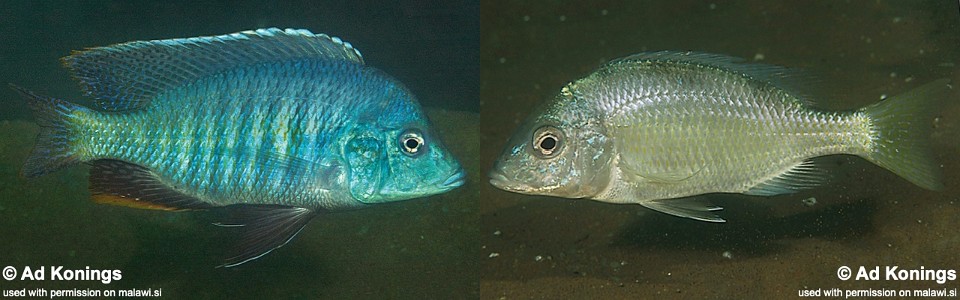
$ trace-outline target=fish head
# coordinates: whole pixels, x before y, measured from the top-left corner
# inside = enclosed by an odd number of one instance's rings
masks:
[[[417,109],[409,112],[406,122],[389,121],[390,117],[385,117],[379,124],[368,129],[363,133],[354,135],[345,148],[345,156],[349,166],[349,183],[351,195],[360,202],[367,204],[393,202],[443,193],[463,185],[465,173],[459,163],[429,129],[425,116]]]
[[[491,184],[500,189],[523,194],[554,196],[568,198],[590,198],[606,188],[609,180],[612,147],[599,120],[600,115],[593,109],[575,97],[566,89],[553,101],[541,106],[513,135],[489,175]]]

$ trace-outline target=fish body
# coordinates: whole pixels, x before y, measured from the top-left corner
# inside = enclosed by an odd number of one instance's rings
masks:
[[[519,193],[590,199],[615,203],[636,203],[666,213],[700,220],[722,222],[713,212],[718,209],[689,197],[709,193],[738,193],[767,196],[788,193],[822,184],[828,176],[809,159],[834,154],[857,155],[879,165],[924,188],[935,190],[941,187],[939,171],[926,146],[928,112],[949,88],[946,80],[939,80],[904,94],[855,111],[833,112],[812,108],[801,92],[790,86],[791,72],[780,67],[739,63],[736,59],[719,55],[698,53],[657,52],[639,54],[610,62],[588,76],[567,85],[556,98],[540,107],[514,135],[491,173],[491,183],[498,188]]]
[[[238,218],[221,224],[246,228],[239,252],[225,264],[231,266],[257,258],[289,241],[316,213],[353,208],[443,193],[464,183],[461,167],[434,136],[416,98],[402,84],[381,71],[365,65],[359,52],[343,40],[307,31],[271,28],[219,36],[126,43],[77,52],[63,60],[100,109],[91,109],[17,88],[28,100],[42,127],[38,143],[22,172],[31,178],[80,162],[91,162],[91,188],[95,202],[169,210],[229,207]]]

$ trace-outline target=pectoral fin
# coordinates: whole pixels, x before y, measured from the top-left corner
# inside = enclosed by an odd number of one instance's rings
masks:
[[[702,196],[700,197],[694,197],[648,201],[638,203],[646,207],[661,212],[680,217],[690,218],[696,220],[721,223],[726,221],[718,216],[714,212],[722,210],[722,207],[715,206]]]
[[[261,257],[274,250],[281,247],[291,241],[316,214],[314,211],[305,208],[276,205],[259,205],[239,204],[226,207],[230,220],[214,224],[225,227],[235,227],[241,229],[241,238],[235,249],[233,256],[227,259],[220,267],[233,267]]]
[[[285,154],[274,151],[270,151],[262,154],[258,159],[258,163],[262,168],[276,170],[285,170],[285,175],[281,177],[286,185],[308,184],[317,189],[328,190],[336,190],[345,188],[338,184],[343,181],[337,178],[343,176],[344,170],[343,163],[336,159],[325,159],[321,161],[311,161],[297,156]],[[310,183],[298,182],[294,180],[302,180],[309,179]]]
[[[701,167],[695,170],[683,169],[678,169],[664,170],[656,172],[642,172],[626,164],[622,164],[620,167],[624,175],[633,179],[641,179],[646,182],[661,183],[677,183],[688,179],[698,174],[703,168]]]

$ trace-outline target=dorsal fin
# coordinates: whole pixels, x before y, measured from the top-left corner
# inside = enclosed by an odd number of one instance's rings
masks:
[[[791,77],[798,74],[797,72],[780,66],[756,63],[747,63],[741,58],[718,54],[694,52],[660,51],[658,52],[648,52],[635,54],[608,62],[605,66],[611,66],[624,63],[653,62],[659,61],[691,64],[715,67],[749,76],[759,80],[768,81],[779,81],[784,77]]]
[[[160,92],[209,75],[240,66],[283,61],[321,59],[347,61],[363,65],[362,55],[348,43],[324,34],[314,34],[307,30],[269,28],[217,36],[130,42],[76,52],[62,60],[81,84],[86,94],[95,98],[98,106],[104,110],[119,111],[141,108]]]
[[[688,51],[660,51],[639,53],[613,60],[603,65],[600,70],[622,64],[633,64],[655,62],[668,62],[711,67],[748,77],[754,80],[771,84],[794,95],[806,105],[814,105],[813,99],[817,98],[809,93],[818,90],[817,85],[818,80],[809,74],[800,70],[769,64],[747,62],[742,58],[718,54]]]

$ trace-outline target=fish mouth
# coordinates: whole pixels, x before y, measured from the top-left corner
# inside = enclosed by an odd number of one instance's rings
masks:
[[[500,189],[513,192],[522,192],[530,190],[530,187],[526,186],[522,184],[511,181],[506,176],[499,172],[495,171],[491,171],[489,174],[490,179],[489,180],[490,184]]]
[[[457,169],[451,176],[444,180],[440,185],[443,187],[451,189],[461,186],[465,183],[465,178],[466,174],[462,168]]]

